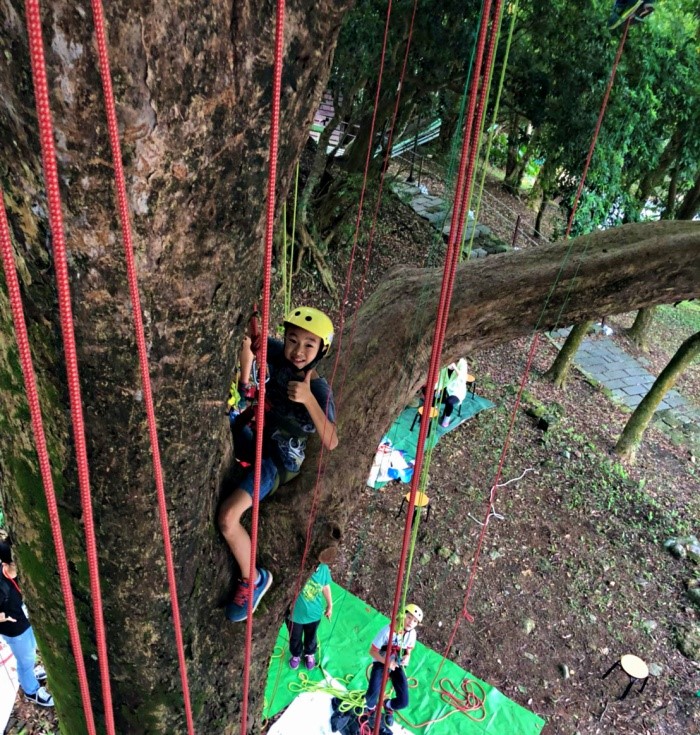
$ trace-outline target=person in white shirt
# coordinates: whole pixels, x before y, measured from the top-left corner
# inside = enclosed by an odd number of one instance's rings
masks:
[[[403,625],[394,632],[393,641],[389,642],[390,625],[386,625],[378,633],[372,642],[369,652],[373,661],[368,687],[365,697],[370,727],[374,726],[374,719],[381,686],[384,665],[388,655],[389,665],[389,677],[394,688],[395,696],[384,701],[384,723],[390,727],[394,722],[394,711],[400,710],[408,706],[408,683],[405,671],[417,641],[416,628],[423,620],[423,612],[418,605],[412,603],[405,606]]]

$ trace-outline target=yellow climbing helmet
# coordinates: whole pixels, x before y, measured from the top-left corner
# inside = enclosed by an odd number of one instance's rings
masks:
[[[421,608],[417,605],[412,603],[408,603],[405,608],[405,612],[413,616],[417,620],[419,624],[422,623],[423,617],[423,612]]]
[[[289,324],[299,327],[317,336],[321,339],[321,347],[319,353],[319,358],[324,357],[328,352],[331,346],[334,334],[333,325],[329,317],[321,311],[312,307],[301,306],[291,310],[286,316],[284,320],[285,327]]]

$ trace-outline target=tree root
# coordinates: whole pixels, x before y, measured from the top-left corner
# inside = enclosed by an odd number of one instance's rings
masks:
[[[321,280],[323,286],[328,293],[333,296],[337,296],[337,288],[334,281],[331,269],[326,261],[325,255],[323,251],[327,244],[325,240],[320,246],[309,232],[306,226],[299,227],[299,238],[300,246],[298,252],[295,274],[299,271],[303,256],[308,249],[314,263],[318,270]]]

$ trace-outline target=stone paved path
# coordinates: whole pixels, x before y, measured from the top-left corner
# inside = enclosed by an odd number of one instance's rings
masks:
[[[657,378],[637,361],[626,353],[612,340],[604,336],[600,335],[584,339],[574,359],[577,366],[585,373],[608,389],[615,400],[633,409],[639,404]],[[666,395],[655,413],[655,424],[679,443],[687,442],[696,449],[700,447],[700,410],[675,390],[671,390]],[[560,329],[550,335],[559,346],[568,334],[569,329]]]
[[[421,217],[425,219],[437,230],[441,230],[444,238],[448,237],[450,233],[452,214],[452,205],[440,197],[426,193],[416,184],[399,181],[394,181],[391,188]],[[487,250],[477,246],[481,239],[491,235],[491,230],[485,224],[475,224],[472,212],[470,212],[466,223],[464,236],[466,240],[470,240],[473,232],[475,244],[469,257],[474,258],[484,257],[489,254]]]

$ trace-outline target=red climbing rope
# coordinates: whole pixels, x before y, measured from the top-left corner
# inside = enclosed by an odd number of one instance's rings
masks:
[[[336,357],[334,363],[330,383],[333,384],[339,362],[345,314],[345,308],[348,301],[352,277],[352,271],[359,238],[359,232],[361,223],[369,169],[374,143],[374,133],[381,90],[392,7],[392,0],[388,0],[378,77],[372,117],[361,190],[349,263],[344,293],[341,302],[341,308],[339,319]]]
[[[465,186],[465,175],[468,167],[473,170],[474,161],[476,157],[477,146],[470,144],[474,127],[480,128],[474,121],[479,80],[479,75],[475,74],[471,84],[470,102],[465,126],[460,164],[453,205],[453,215],[445,258],[438,310],[433,338],[430,362],[426,385],[431,386],[436,384],[440,365],[440,359],[447,321],[446,317],[452,293],[451,286],[459,254],[460,241],[456,236],[458,228],[455,221],[459,203],[468,196],[468,181]],[[411,533],[411,523],[416,497],[419,487],[427,433],[430,425],[430,412],[425,410],[421,416],[420,427],[406,519],[390,620],[389,640],[393,641]],[[485,0],[477,43],[474,69],[481,69],[491,8],[491,0]],[[389,671],[389,657],[385,661],[380,689],[380,703],[383,698]],[[379,735],[379,718],[375,724],[374,735]],[[497,0],[496,15],[500,11],[501,1]],[[489,86],[483,83],[482,92]],[[494,22],[492,33],[496,30]]]
[[[101,0],[92,0],[92,7],[99,63],[102,81],[106,117],[114,169],[115,184],[125,257],[128,282],[132,307],[143,394],[151,445],[154,476],[164,550],[174,629],[188,733],[193,735],[194,727],[188,681],[184,647],[170,534],[158,435],[149,369],[148,357],[138,284],[126,187],[105,30],[105,19]]]
[[[263,457],[263,441],[265,398],[265,375],[267,362],[267,342],[269,327],[269,320],[275,208],[276,201],[277,161],[279,141],[279,120],[282,70],[284,55],[285,0],[277,0],[271,114],[268,189],[265,244],[263,263],[263,276],[260,348],[258,358],[259,374],[258,401],[256,409],[256,449],[251,527],[251,555],[248,576],[249,581],[243,678],[243,688],[241,712],[241,733],[247,733],[247,720],[252,642],[253,617],[252,602],[257,572],[256,559],[260,493],[261,468]]]
[[[397,89],[392,119],[389,127],[386,148],[386,152],[381,172],[377,196],[368,238],[367,248],[364,261],[364,268],[358,294],[355,303],[355,316],[363,298],[367,278],[379,211],[382,201],[382,196],[386,175],[391,157],[392,144],[399,110],[409,55],[411,47],[418,0],[414,0],[407,38],[403,62]],[[353,322],[350,343],[352,345],[354,338],[357,321],[356,317]],[[341,391],[344,386],[348,366],[346,362],[346,369],[341,386]]]
[[[393,114],[388,133],[386,153],[381,171],[376,203],[373,214],[364,261],[364,267],[360,284],[355,302],[355,312],[350,337],[348,351],[350,351],[354,341],[357,325],[357,314],[364,297],[364,291],[368,277],[369,267],[379,211],[382,201],[382,197],[386,174],[389,165],[395,127],[398,115],[413,33],[418,0],[414,0],[402,68],[397,89]],[[346,362],[338,394],[338,405],[343,392],[350,362]]]
[[[44,55],[39,0],[26,0],[26,18],[34,89],[49,213],[62,335],[63,340],[82,508],[98,658],[101,679],[106,728],[108,735],[114,735],[115,731],[104,620],[103,614],[90,485],[77,356],[75,341],[60,194]]]
[[[434,680],[438,677],[455,638],[463,617],[473,623],[473,617],[467,609],[475,581],[478,564],[492,509],[497,497],[498,486],[509,447],[517,414],[539,342],[538,329],[562,273],[566,261],[571,251],[571,246],[567,251],[554,283],[548,295],[537,323],[516,397],[494,479],[492,483],[484,519],[478,539],[465,594],[461,613],[458,617],[452,631],[439,668]],[[624,46],[630,22],[628,19],[613,64],[609,80],[603,100],[578,189],[574,201],[566,232],[565,238],[568,238],[599,134],[618,66]]]
[[[0,248],[22,371],[24,376],[25,390],[29,407],[36,450],[46,499],[49,519],[53,538],[70,639],[77,670],[78,680],[88,735],[96,735],[94,718],[79,632],[74,600],[54,488],[35,375],[22,303],[2,190],[0,188]]]
[[[356,311],[362,302],[378,215],[391,148],[412,39],[417,5],[418,0],[414,0],[405,53],[396,96],[392,120],[388,135],[387,152],[381,172],[379,188],[369,235],[362,278],[355,304]],[[320,501],[321,478],[325,467],[324,460],[324,447],[322,443],[317,465],[317,473],[307,525],[304,550],[302,556],[299,573],[295,586],[292,606],[296,600],[302,587],[304,571],[311,544],[311,539]],[[344,323],[344,312],[348,299],[356,247],[359,236],[359,228],[361,223],[362,205],[366,188],[372,145],[371,141],[365,163],[364,176],[358,215],[355,228],[354,241],[345,282],[345,290],[341,304],[340,323]],[[391,3],[388,4],[381,57],[381,65],[371,127],[371,140],[376,122],[384,59],[386,52],[391,15]],[[339,338],[336,344],[336,355],[330,382],[333,386],[341,352],[342,336],[339,329]],[[336,411],[342,398],[348,366],[346,363],[340,387],[336,394]],[[357,320],[355,319],[351,330],[348,351],[354,342]]]
[[[473,77],[471,88],[465,135],[469,135],[469,155],[463,181],[463,191],[459,201],[459,210],[455,219],[454,213],[458,207],[453,208],[453,216],[450,229],[450,239],[454,235],[455,240],[459,245],[453,253],[448,279],[447,292],[449,296],[442,314],[441,332],[443,341],[447,325],[449,305],[452,295],[455,277],[461,251],[461,242],[467,214],[467,207],[470,199],[476,161],[479,149],[478,140],[487,103],[486,97],[490,88],[490,78],[492,71],[492,62],[501,18],[502,0],[497,0],[494,10],[488,49],[485,60],[483,54],[477,54],[474,69],[482,69],[481,94],[479,94],[479,73]],[[482,17],[487,18],[492,8],[485,3]],[[464,163],[460,162],[460,170]],[[441,341],[440,353],[443,345]]]
[[[564,237],[565,241],[569,237],[579,202],[585,183],[592,158],[602,125],[610,94],[613,86],[617,70],[625,44],[632,17],[630,16],[625,25],[618,47],[611,71],[608,83],[601,106],[595,129],[584,166],[580,182],[575,196]]]

